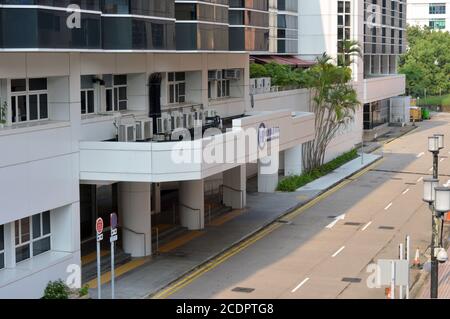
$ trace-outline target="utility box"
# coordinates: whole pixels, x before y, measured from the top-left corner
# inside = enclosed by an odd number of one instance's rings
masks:
[[[410,113],[411,121],[416,122],[422,121],[422,109],[419,107],[411,107],[410,109]]]

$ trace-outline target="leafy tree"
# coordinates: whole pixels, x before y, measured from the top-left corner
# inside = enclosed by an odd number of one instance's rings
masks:
[[[352,64],[356,63],[355,58],[359,58],[363,57],[363,53],[361,48],[359,42],[354,40],[346,40],[343,42],[342,49],[342,53],[338,55],[338,65],[340,66],[351,67]]]
[[[266,77],[270,77],[272,80],[272,85],[284,87],[291,86],[299,86],[301,87],[305,85],[305,80],[304,71],[300,69],[295,69],[287,65],[283,65],[273,62],[265,65],[253,63],[250,66],[250,78]]]
[[[408,52],[401,57],[399,72],[406,75],[407,85],[407,93],[415,97],[424,97],[425,95],[438,95],[450,92],[450,32],[433,31],[428,28],[414,27],[409,27],[407,31],[409,46]]]
[[[325,53],[321,57],[317,59],[317,64],[306,72],[305,71],[307,87],[311,89],[312,93],[310,106],[311,110],[316,116],[315,121],[316,131],[314,140],[305,144],[303,148],[304,154],[304,166],[306,171],[309,172],[323,165],[327,148],[332,140],[340,129],[344,128],[353,120],[356,109],[360,103],[357,97],[357,93],[349,83],[352,77],[352,70],[346,66],[341,67],[335,65],[330,57]]]

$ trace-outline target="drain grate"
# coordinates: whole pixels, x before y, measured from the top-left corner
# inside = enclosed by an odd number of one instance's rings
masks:
[[[396,227],[388,226],[380,226],[379,229],[384,230],[394,230],[395,228]]]
[[[343,225],[352,226],[358,226],[362,225],[362,223],[354,222],[347,222]]]
[[[277,222],[282,224],[291,225],[292,223],[292,221],[282,220],[277,220]]]
[[[396,177],[392,177],[391,180],[403,180],[403,178]]]
[[[355,283],[359,283],[363,280],[361,278],[349,277],[344,277],[343,279],[342,277],[342,282]]]
[[[171,254],[173,257],[185,258],[187,255],[185,252],[183,252],[179,251],[181,252],[175,252]]]
[[[412,182],[408,182],[404,184],[407,185],[414,186],[418,184],[413,182]]]
[[[251,293],[256,290],[252,288],[241,287],[237,287],[231,290],[234,292],[245,293]]]
[[[338,216],[333,215],[331,216],[326,217],[329,219],[334,219]]]

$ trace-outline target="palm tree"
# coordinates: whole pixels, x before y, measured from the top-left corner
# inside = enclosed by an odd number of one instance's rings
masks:
[[[345,40],[343,43],[342,47],[341,52],[338,56],[338,64],[339,66],[350,67],[353,63],[357,63],[354,59],[355,57],[358,58],[362,58],[363,56],[363,52],[361,47],[358,41],[352,40]]]

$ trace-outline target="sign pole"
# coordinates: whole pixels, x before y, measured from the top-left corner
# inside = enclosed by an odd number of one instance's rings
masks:
[[[406,299],[409,299],[410,287],[410,238],[409,234],[406,238],[406,259],[408,263],[408,283],[406,287]]]
[[[117,231],[118,223],[118,218],[116,213],[112,213],[110,216],[111,236],[110,235],[111,251],[111,289],[112,299],[115,299],[115,270],[114,272],[115,255],[114,251],[115,245],[116,240],[117,242],[118,236],[118,229]]]
[[[391,299],[395,299],[395,284],[396,270],[395,263],[393,260],[391,263]]]
[[[113,241],[111,241],[111,285],[112,299],[115,299],[115,281],[114,264],[115,255],[114,250],[115,242]]]
[[[399,259],[402,260],[404,259],[404,249],[403,244],[402,242],[399,246]],[[399,287],[399,299],[403,299],[403,287],[401,284]]]
[[[97,279],[98,295],[98,299],[101,299],[101,275],[100,254],[100,242],[101,241],[97,240]]]
[[[97,251],[97,283],[98,295],[98,299],[101,299],[101,256],[100,251],[101,249],[100,244],[103,239],[103,230],[104,226],[103,219],[99,217],[96,221],[96,225],[97,241],[96,245]]]

